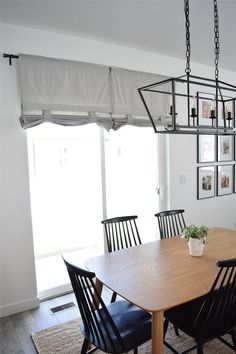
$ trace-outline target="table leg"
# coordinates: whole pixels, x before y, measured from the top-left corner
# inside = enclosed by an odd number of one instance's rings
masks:
[[[163,354],[163,311],[159,311],[157,312],[153,312],[152,315],[152,354]]]
[[[100,280],[96,278],[95,282],[95,286],[98,294],[101,296],[103,285],[103,284]],[[93,309],[96,309],[95,305],[99,305],[99,300],[97,298],[96,293],[94,293],[94,299],[95,297],[94,302],[96,302],[91,305],[95,308]]]

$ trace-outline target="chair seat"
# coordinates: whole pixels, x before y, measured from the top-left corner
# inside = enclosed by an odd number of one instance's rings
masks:
[[[175,325],[181,330],[196,340],[196,342],[205,343],[210,340],[225,334],[226,332],[231,330],[234,326],[236,322],[228,325],[228,331],[222,324],[222,322],[212,321],[211,323],[208,322],[206,326],[204,323],[197,321],[197,325],[195,322],[200,310],[202,307],[206,299],[206,296],[203,296],[197,299],[186,303],[169,310],[165,311],[165,318]]]
[[[125,348],[121,348],[120,344],[114,336],[112,338],[115,344],[115,348],[112,347],[110,343],[105,330],[103,330],[103,334],[107,347],[102,343],[102,338],[100,343],[93,339],[89,332],[87,332],[82,321],[80,327],[80,328],[85,337],[89,340],[89,342],[107,352],[112,353],[122,353],[127,352],[132,349],[141,345],[147,341],[151,338],[151,315],[134,305],[133,305],[126,301],[117,301],[107,306],[107,308],[117,328],[124,343]],[[110,326],[107,320],[102,321],[97,313],[97,318],[98,322],[102,329],[106,326],[110,327]],[[101,314],[103,314],[103,310],[101,310]]]

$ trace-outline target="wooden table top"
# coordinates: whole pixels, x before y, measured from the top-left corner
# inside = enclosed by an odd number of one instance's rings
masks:
[[[220,228],[209,229],[208,242],[205,247],[203,256],[199,257],[193,257],[189,255],[188,246],[186,240],[182,243],[180,237],[176,236],[168,239],[156,241],[120,251],[107,254],[90,259],[85,262],[86,267],[91,271],[95,272],[98,279],[105,285],[129,301],[150,312],[161,311],[196,298],[207,293],[211,286],[217,272],[216,261],[236,257],[236,230],[231,230]]]

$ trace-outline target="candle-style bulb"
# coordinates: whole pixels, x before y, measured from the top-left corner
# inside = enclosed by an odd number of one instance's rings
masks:
[[[211,119],[215,119],[216,118],[215,107],[216,107],[215,104],[215,100],[212,100],[210,105],[211,107],[210,113],[210,117]]]
[[[196,108],[196,101],[197,103],[196,98],[194,95],[191,100],[191,104],[192,108]]]
[[[210,106],[211,108],[211,110],[215,110],[216,104],[215,106],[215,101],[214,98],[211,102]]]
[[[191,117],[195,118],[197,116],[196,107],[196,101],[197,103],[196,99],[197,98],[193,96],[191,100]]]

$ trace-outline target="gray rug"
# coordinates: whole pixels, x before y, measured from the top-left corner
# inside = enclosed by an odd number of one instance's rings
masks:
[[[79,329],[79,320],[74,320],[52,327],[36,332],[31,335],[34,345],[38,354],[80,354],[81,347],[83,341],[83,337]],[[193,345],[193,341],[181,332],[179,337],[176,336],[172,327],[170,327],[167,334],[166,339],[170,344],[174,346],[177,351],[182,351]],[[204,346],[204,354],[231,354],[234,352],[218,340],[214,340]],[[138,349],[139,354],[151,354],[151,343],[149,342]],[[164,354],[171,353],[171,351],[164,347]],[[96,353],[101,354],[104,352],[96,351]],[[196,354],[196,350],[189,353]]]

